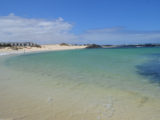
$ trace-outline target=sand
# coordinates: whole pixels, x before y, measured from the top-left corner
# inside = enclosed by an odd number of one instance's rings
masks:
[[[35,47],[21,47],[21,49],[15,50],[11,49],[10,47],[2,48],[0,50],[0,56],[3,55],[18,54],[28,53],[35,52],[51,51],[64,50],[79,49],[87,48],[85,47],[87,46],[76,46],[72,45],[66,46],[62,46],[58,44],[53,44],[51,45],[41,45],[41,48]]]

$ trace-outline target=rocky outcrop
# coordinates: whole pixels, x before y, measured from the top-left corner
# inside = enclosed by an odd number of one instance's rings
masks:
[[[60,46],[71,46],[69,44],[65,43],[61,43]]]
[[[86,47],[87,49],[94,48],[102,48],[102,46],[95,44],[91,44]]]

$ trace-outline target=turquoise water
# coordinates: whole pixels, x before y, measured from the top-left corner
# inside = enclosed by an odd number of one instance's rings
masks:
[[[95,107],[93,104],[103,102],[102,98],[107,97],[106,99],[111,96],[111,99],[117,99],[117,114],[115,117],[111,115],[110,119],[123,118],[124,120],[130,118],[133,116],[131,113],[136,113],[135,111],[141,108],[135,108],[132,112],[132,107],[140,102],[145,102],[145,100],[148,100],[148,104],[144,105],[143,110],[147,113],[154,113],[154,120],[158,120],[159,115],[160,111],[159,107],[160,103],[158,102],[160,98],[160,48],[128,48],[106,49],[92,49],[76,50],[60,51],[40,53],[22,55],[14,56],[8,58],[1,62],[6,69],[9,74],[7,79],[13,82],[14,86],[19,85],[23,86],[23,82],[26,87],[29,83],[29,88],[25,88],[25,94],[27,94],[28,89],[38,89],[33,91],[32,97],[40,93],[41,98],[45,97],[53,93],[55,96],[63,101],[65,99],[71,102],[79,102],[80,105],[82,101],[85,105],[90,104]],[[122,108],[126,105],[131,109],[125,111],[130,111],[127,118],[123,117],[119,118],[119,114],[124,113],[118,108]],[[137,117],[138,113],[134,117],[141,120],[145,119],[145,114],[141,114],[139,118]],[[149,99],[154,99],[156,102],[151,103]],[[125,105],[122,107],[118,107],[121,103]],[[4,84],[9,86],[8,82]],[[92,102],[91,98],[96,100],[93,101]],[[151,109],[154,105],[155,109]],[[141,100],[138,98],[144,98]],[[149,117],[153,117],[151,114]],[[102,119],[105,119],[104,115]],[[66,98],[61,97],[65,96]],[[102,117],[102,115],[98,117]]]
[[[159,64],[160,54],[160,48],[129,48],[123,49],[102,49],[82,50],[78,50],[62,51],[42,53],[34,54],[22,55],[10,58],[5,62],[7,66],[12,68],[18,71],[25,71],[29,73],[36,73],[43,76],[50,77],[56,79],[60,79],[64,81],[71,81],[79,83],[90,84],[95,84],[102,87],[112,87],[124,89],[132,89],[137,88],[135,90],[143,88],[137,84],[141,84],[152,83],[156,83],[151,85],[155,86],[159,83],[160,75],[157,81],[152,78],[152,75],[144,75],[139,73],[146,72],[139,69],[150,64],[154,68]],[[150,71],[150,73],[158,72],[157,74],[158,76],[160,70],[158,66],[157,71]],[[155,64],[151,64],[153,60],[156,61]]]

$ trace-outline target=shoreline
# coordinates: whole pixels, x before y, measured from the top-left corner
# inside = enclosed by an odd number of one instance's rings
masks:
[[[116,55],[120,53],[113,52],[115,53],[110,55],[112,56],[116,56],[111,59],[106,59],[110,57],[107,51],[106,53],[107,57],[103,58],[103,60],[107,60],[107,65],[101,60],[99,58],[104,57],[104,54],[99,54],[99,50],[93,58],[93,55],[84,50],[81,54],[74,54],[67,52],[67,54],[62,54],[58,55],[59,53],[51,55],[44,56],[45,59],[41,59],[44,55],[28,56],[23,56],[19,58],[14,59],[10,59],[5,65],[3,61],[7,58],[11,56],[5,56],[0,59],[0,77],[1,75],[0,84],[0,93],[1,97],[0,104],[0,120],[22,120],[42,120],[46,119],[63,120],[81,120],[85,119],[92,120],[102,120],[106,119],[111,120],[128,120],[133,118],[137,120],[141,120],[152,119],[158,120],[159,116],[159,110],[160,106],[159,97],[159,88],[147,83],[142,81],[136,81],[139,79],[137,77],[133,77],[130,73],[121,74],[127,76],[123,77],[115,77],[117,72],[108,72],[115,68],[119,72],[121,67],[117,66],[114,60],[120,60],[119,64],[123,64],[121,61],[120,56]],[[59,50],[69,50],[66,48],[73,48],[73,46],[60,46]],[[122,54],[125,61],[132,60],[132,57],[127,60],[124,56],[127,54]],[[111,63],[112,59],[116,66],[112,68]],[[100,65],[94,67],[94,63],[98,63]],[[88,62],[83,60],[87,60],[92,63],[88,66]],[[87,52],[84,57],[82,56],[83,52]],[[105,70],[106,65],[109,69],[109,71]],[[128,66],[127,71],[131,70]],[[125,70],[123,69],[120,71],[125,72]],[[48,57],[49,60],[45,61]],[[44,50],[39,52],[45,52]],[[28,52],[31,54],[34,52]],[[64,65],[63,62],[67,62]],[[78,49],[77,47],[74,49]],[[97,54],[101,56],[97,56]],[[98,59],[95,58],[99,57]],[[100,71],[103,70],[104,72]]]
[[[63,46],[58,44],[54,44],[52,45],[41,45],[41,47],[24,47],[20,49],[16,50],[11,49],[10,47],[2,48],[0,50],[0,56],[12,55],[17,54],[34,53],[37,52],[43,52],[52,51],[67,50],[79,49],[83,49],[87,47],[83,45],[84,46],[73,46],[75,45]]]

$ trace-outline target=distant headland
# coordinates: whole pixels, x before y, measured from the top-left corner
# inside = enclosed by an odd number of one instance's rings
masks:
[[[123,45],[104,45],[90,44],[84,44],[88,47],[85,48],[133,48],[146,47],[160,47],[160,44],[137,44]]]

